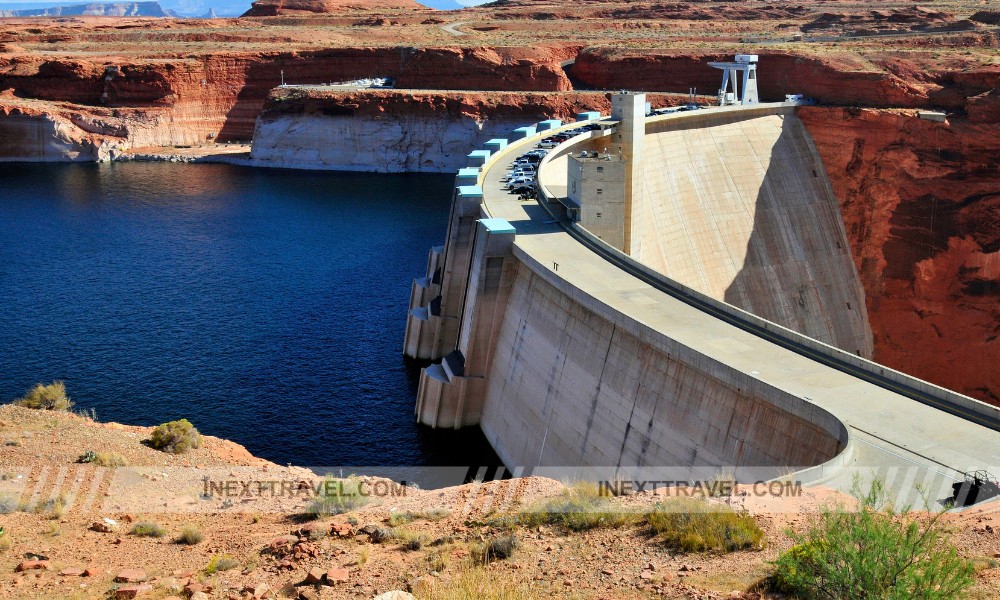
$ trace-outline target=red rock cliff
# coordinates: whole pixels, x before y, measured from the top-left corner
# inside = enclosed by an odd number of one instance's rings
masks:
[[[342,48],[308,52],[219,54],[159,60],[145,64],[108,57],[98,61],[76,60],[46,60],[38,57],[16,56],[0,59],[0,92],[7,91],[19,97],[102,107],[145,107],[169,109],[163,117],[165,126],[188,131],[175,143],[190,143],[190,135],[202,140],[212,135],[221,140],[248,140],[269,91],[280,84],[283,70],[286,83],[317,84],[380,76],[394,77],[399,87],[468,90],[568,90],[572,87],[559,63],[574,51],[560,47],[514,48]]]
[[[816,143],[841,206],[855,260],[865,287],[871,324],[875,335],[875,359],[885,365],[994,404],[1000,404],[1000,188],[996,183],[1000,167],[1000,124],[953,119],[949,125],[919,120],[912,113],[808,107],[798,111]]]
[[[1000,85],[1000,65],[966,66],[956,69],[938,68],[930,69],[913,61],[891,56],[874,57],[864,61],[849,55],[809,55],[784,52],[761,51],[759,89],[762,100],[779,101],[788,93],[800,93],[829,104],[887,108],[914,107],[938,107],[964,111],[969,97],[987,93]],[[580,53],[569,73],[580,84],[599,89],[630,89],[651,91],[682,92],[697,86],[699,93],[713,95],[721,83],[721,72],[706,64],[712,60],[731,60],[733,54],[653,51],[633,51],[613,49],[585,49]]]

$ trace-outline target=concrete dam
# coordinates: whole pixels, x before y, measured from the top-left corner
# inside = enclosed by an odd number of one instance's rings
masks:
[[[724,107],[650,116],[641,93],[614,95],[612,116],[582,113],[579,123],[544,122],[524,127],[469,154],[469,166],[458,173],[445,245],[430,250],[426,275],[413,281],[404,354],[433,362],[421,372],[416,409],[417,421],[433,427],[480,426],[508,468],[543,473],[546,467],[589,469],[605,479],[655,468],[732,469],[775,477],[795,471],[798,480],[848,489],[855,473],[888,477],[891,489],[910,491],[919,484],[936,495],[969,472],[1000,463],[999,409],[870,362],[872,342],[864,295],[825,169],[791,102]],[[538,201],[524,201],[504,190],[503,178],[512,163],[542,139],[572,130],[537,165]]]

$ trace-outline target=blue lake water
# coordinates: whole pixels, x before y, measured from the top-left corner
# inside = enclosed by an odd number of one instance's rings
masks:
[[[235,440],[257,455],[278,462],[307,466],[499,464],[477,427],[463,432],[432,431],[415,425],[412,413],[419,368],[404,361],[401,350],[411,279],[423,273],[428,248],[444,240],[453,176],[381,175],[260,170],[224,165],[127,163],[108,165],[0,165],[0,402],[14,400],[35,383],[61,379],[79,407],[96,409],[98,420],[150,425],[185,417],[204,433]]]

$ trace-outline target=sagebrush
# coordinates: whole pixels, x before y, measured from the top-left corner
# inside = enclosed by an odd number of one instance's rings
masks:
[[[47,385],[39,383],[35,385],[26,395],[14,402],[15,405],[33,409],[67,411],[75,405],[68,396],[66,390],[64,382],[60,381],[54,381]]]
[[[860,492],[860,485],[856,480],[854,492],[860,504],[857,510],[848,510],[843,507],[825,507],[804,535],[795,536],[797,544],[778,558],[772,581],[778,591],[805,599],[896,600],[943,600],[961,597],[963,591],[974,582],[974,564],[958,555],[938,523],[940,513],[921,522],[910,514],[908,508],[898,511],[887,501],[888,495],[881,481],[875,480],[866,492]]]
[[[201,436],[197,429],[186,419],[179,420],[165,423],[158,426],[153,430],[149,443],[153,448],[174,454],[181,454],[201,446]]]

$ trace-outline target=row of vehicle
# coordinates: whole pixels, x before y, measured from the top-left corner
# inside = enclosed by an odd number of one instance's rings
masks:
[[[510,166],[506,176],[500,179],[504,183],[503,188],[512,193],[517,193],[522,199],[535,198],[536,188],[537,166],[549,151],[572,137],[601,127],[596,124],[590,124],[563,131],[543,138],[534,149],[519,156]]]
[[[538,164],[550,149],[543,147],[541,141],[534,149],[521,155],[511,164],[505,177],[500,180],[504,182],[503,187],[512,193],[516,193],[523,198],[529,195],[533,198]]]

